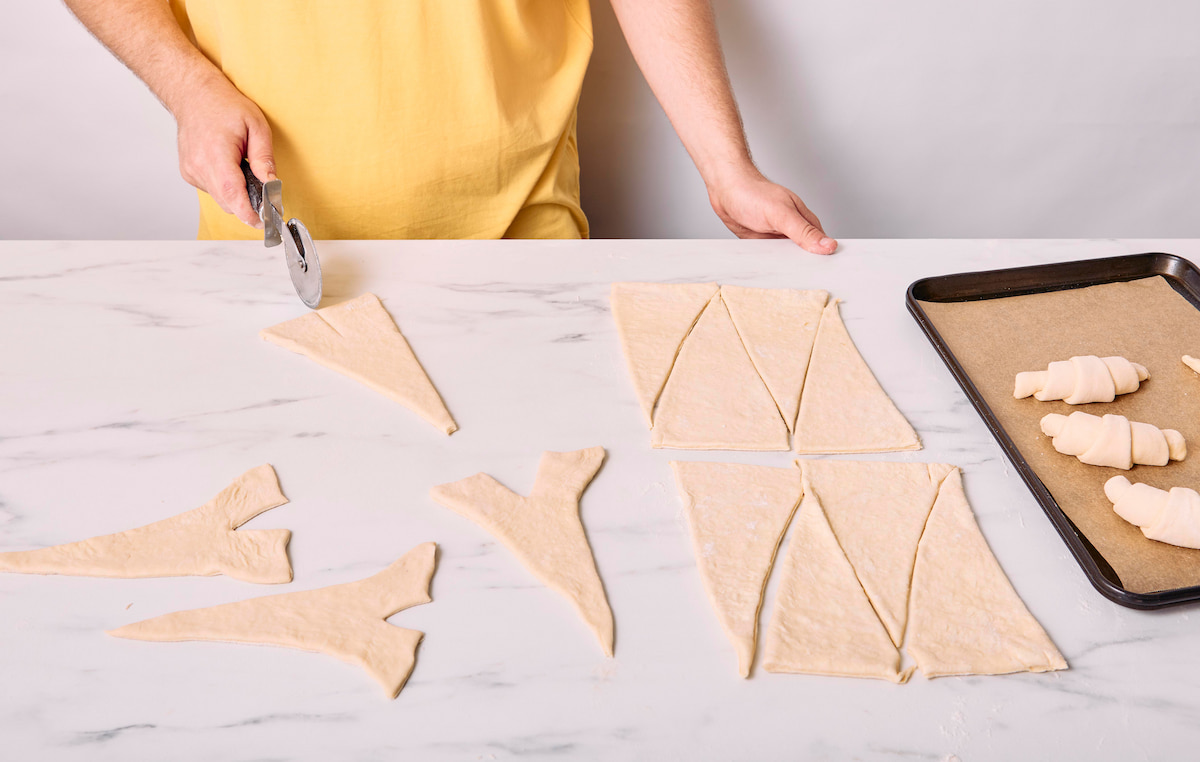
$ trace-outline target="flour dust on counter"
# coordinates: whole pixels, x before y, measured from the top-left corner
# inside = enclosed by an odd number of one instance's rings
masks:
[[[798,460],[792,469],[713,463],[674,464],[689,522],[697,506],[719,509],[719,518],[708,517],[704,534],[692,528],[697,564],[724,627],[734,636],[728,611],[737,608],[717,601],[732,599],[754,618],[742,622],[741,633],[754,633],[763,589],[777,545],[786,529],[778,519],[788,501],[799,501],[799,514],[781,566],[779,587],[765,638],[764,666],[767,671],[878,678],[905,683],[913,669],[901,669],[901,646],[910,653],[925,677],[1066,669],[1066,662],[1017,595],[979,531],[963,491],[960,470],[953,465],[872,461]],[[713,592],[716,581],[742,580],[720,597]],[[763,521],[773,506],[775,522]],[[747,648],[737,642],[740,662]]]
[[[108,632],[113,636],[127,639],[164,642],[193,641],[216,641],[277,646],[324,653],[365,669],[393,699],[398,696],[411,674],[423,633],[389,624],[386,620],[402,610],[431,602],[429,589],[436,565],[436,545],[432,542],[418,545],[381,572],[362,580],[317,589],[269,596],[206,608],[176,612],[131,624]]]
[[[245,472],[208,503],[203,506],[145,526],[72,543],[33,550],[0,553],[0,572],[119,578],[225,575],[248,582],[274,584],[291,582],[292,572],[286,549],[292,533],[286,529],[248,530],[238,528],[263,512],[287,503],[273,468],[265,464]]]
[[[614,283],[611,290],[612,310],[634,387],[650,427],[652,447],[713,450],[786,450],[793,446],[800,453],[882,452],[921,449],[919,438],[880,385],[851,340],[834,301],[825,290],[773,289],[693,284]]]
[[[368,293],[343,303],[307,313],[300,317],[262,330],[260,335],[266,340],[300,354],[360,382],[415,412],[429,423],[448,435],[457,430],[457,425],[407,341],[376,295]]]
[[[480,473],[456,482],[435,486],[429,493],[436,502],[470,519],[501,541],[542,582],[568,599],[596,636],[606,656],[612,657],[614,650],[614,628],[613,617],[581,519],[579,505],[584,491],[600,468],[605,458],[605,448],[595,447],[577,451],[543,453],[529,497],[520,496],[488,475]]]

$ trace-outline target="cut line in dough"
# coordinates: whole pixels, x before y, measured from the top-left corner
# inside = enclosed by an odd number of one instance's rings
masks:
[[[265,340],[305,356],[361,383],[408,408],[445,433],[450,434],[457,430],[457,425],[407,342],[377,296],[367,293],[352,300],[308,313],[300,317],[262,330],[260,334]]]
[[[654,408],[675,362],[681,346],[709,302],[718,291],[717,283],[678,284],[640,283],[612,283],[610,303],[631,378],[647,425],[652,426]]]
[[[613,656],[614,629],[612,613],[581,521],[579,505],[582,494],[602,464],[606,453],[601,446],[572,452],[543,452],[532,491],[528,497],[518,495],[488,475],[480,473],[462,480],[433,487],[430,494],[436,502],[470,519],[498,539],[542,582],[568,599],[595,634],[606,656]]]
[[[282,493],[274,469],[268,464],[246,471],[206,505],[142,527],[67,544],[33,550],[0,553],[0,571],[8,572],[120,578],[225,575],[248,582],[272,584],[291,582],[292,572],[286,549],[291,535],[288,529],[241,530],[237,528],[264,512],[288,502]]]
[[[815,341],[801,399],[794,441],[797,453],[843,453],[886,452],[922,449],[916,433],[885,392],[856,348],[841,318],[838,306],[840,300],[832,299],[825,307]]]
[[[114,637],[163,642],[199,640],[271,645],[324,653],[364,668],[393,698],[400,693],[414,666],[416,649],[424,633],[391,625],[384,620],[404,609],[430,602],[429,585],[435,570],[436,544],[420,544],[380,573],[362,580],[312,590],[280,594],[206,608],[182,611],[127,625],[108,633]]]
[[[721,624],[737,653],[739,673],[743,677],[749,677],[754,658],[760,612],[764,589],[785,531],[802,496],[801,473],[796,468],[774,468],[754,465],[696,462],[672,462],[691,534],[697,565],[705,590]]]

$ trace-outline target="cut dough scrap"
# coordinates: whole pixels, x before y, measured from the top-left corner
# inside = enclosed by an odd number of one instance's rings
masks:
[[[775,468],[751,465],[696,462],[672,462],[691,532],[697,563],[705,589],[721,623],[737,653],[739,673],[748,678],[753,663],[763,591],[783,535],[802,496],[801,474],[796,468]]]
[[[954,469],[944,480],[919,543],[911,591],[906,647],[925,677],[974,674],[1003,674],[1022,671],[1039,672],[1067,669],[1066,662],[1016,593],[982,536],[963,491],[960,470]]]
[[[213,607],[177,612],[131,624],[108,633],[119,638],[153,641],[206,640],[271,645],[325,653],[363,668],[393,697],[399,694],[411,672],[422,633],[388,624],[385,620],[403,609],[430,602],[429,585],[434,572],[436,544],[426,543],[419,545],[377,575],[358,581],[312,590],[263,597]]]
[[[1139,388],[1140,382],[1149,379],[1148,369],[1119,356],[1101,358],[1096,356],[1076,356],[1067,361],[1050,362],[1047,370],[1018,373],[1015,380],[1014,397],[1020,399],[1033,395],[1039,401],[1061,400],[1072,405],[1096,402],[1112,402],[1116,396],[1133,392]]]
[[[601,466],[606,453],[601,446],[566,453],[548,452],[543,454],[533,488],[528,498],[517,495],[488,475],[480,473],[462,480],[432,488],[431,495],[435,501],[472,520],[505,544],[537,578],[572,602],[580,615],[596,635],[606,655],[613,656],[614,625],[612,615],[579,514],[579,502],[585,489]]]
[[[806,489],[818,498],[833,532],[892,641],[898,648],[904,640],[911,580],[919,542],[942,481],[955,467],[941,464],[847,461],[798,461],[805,475]]]
[[[796,451],[800,453],[848,453],[916,450],[922,448],[918,436],[882,388],[852,342],[839,313],[838,300],[834,299],[825,306],[817,334],[800,404],[795,438]]]
[[[782,577],[765,639],[764,667],[766,671],[880,678],[900,683],[908,680],[911,670],[900,671],[900,655],[874,610],[827,521],[819,499],[807,487],[782,565]]]
[[[771,395],[752,363],[723,301],[717,295],[710,302],[685,342],[660,398],[652,430],[652,446],[693,449],[788,450],[788,430]]]
[[[725,285],[721,287],[721,296],[755,367],[771,393],[789,431],[794,431],[805,377],[820,318],[829,296],[827,291],[751,288]]]
[[[1200,493],[1193,489],[1178,487],[1172,488],[1169,492],[1141,483],[1131,483],[1123,476],[1116,476],[1105,483],[1105,494],[1114,505],[1114,511],[1124,519],[1142,529],[1143,534],[1149,539],[1187,548],[1200,549]]]
[[[240,526],[265,511],[288,502],[281,491],[273,467],[264,464],[244,473],[206,505],[149,525],[73,543],[34,550],[0,553],[0,571],[24,573],[126,578],[226,575],[241,580],[259,583],[286,583],[292,580],[292,572],[286,551],[291,531],[284,529],[234,531]]]
[[[310,358],[373,389],[415,412],[428,422],[449,435],[457,430],[457,425],[407,342],[376,295],[368,293],[346,302],[308,313],[300,317],[263,330],[260,335],[266,340]]]
[[[1113,467],[1128,470],[1135,464],[1165,466],[1171,460],[1183,460],[1187,453],[1186,442],[1178,431],[1158,428],[1150,424],[1130,421],[1123,416],[1110,414],[1099,417],[1075,410],[1070,416],[1051,413],[1042,418],[1041,427],[1044,434],[1052,437],[1052,444],[1059,453],[1076,456],[1084,464]]]
[[[670,374],[682,344],[708,303],[718,292],[718,283],[684,284],[632,283],[613,283],[610,301],[619,336],[632,380],[648,426],[652,425],[654,407]]]

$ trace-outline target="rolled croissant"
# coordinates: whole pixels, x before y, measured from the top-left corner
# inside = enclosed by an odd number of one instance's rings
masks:
[[[1123,416],[1110,414],[1100,417],[1077,411],[1068,416],[1051,413],[1041,419],[1042,432],[1054,438],[1052,444],[1059,453],[1076,456],[1084,464],[1130,469],[1134,464],[1164,466],[1171,460],[1183,460],[1187,453],[1186,441],[1178,431],[1158,428],[1150,424],[1130,421]]]
[[[1142,483],[1131,483],[1126,477],[1118,475],[1107,481],[1104,488],[1106,496],[1114,505],[1114,511],[1126,521],[1140,527],[1144,535],[1149,539],[1184,547],[1200,549],[1200,493],[1192,489],[1176,487],[1167,492]]]
[[[1046,371],[1023,372],[1016,375],[1014,397],[1020,399],[1032,395],[1040,401],[1062,400],[1071,405],[1095,402],[1112,402],[1117,395],[1137,391],[1141,382],[1149,378],[1148,370],[1143,366],[1129,361],[1122,357],[1076,356],[1067,361],[1051,362]]]

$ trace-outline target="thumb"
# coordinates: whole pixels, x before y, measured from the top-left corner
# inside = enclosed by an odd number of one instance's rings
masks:
[[[247,122],[247,138],[246,157],[254,175],[264,183],[276,179],[272,135],[270,127],[265,120],[252,119]]]
[[[779,231],[807,251],[814,254],[832,254],[837,248],[837,241],[827,236],[819,224],[815,224],[807,219],[795,205],[783,210],[776,226]]]

